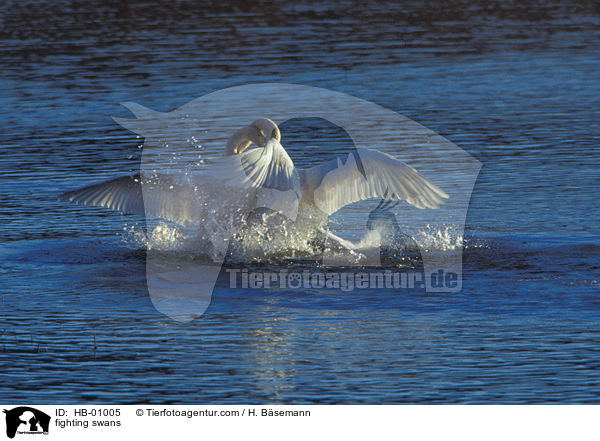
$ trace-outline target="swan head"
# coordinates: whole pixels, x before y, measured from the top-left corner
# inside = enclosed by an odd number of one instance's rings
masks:
[[[280,142],[281,136],[280,131],[276,123],[269,119],[265,118],[259,118],[249,125],[237,131],[229,140],[226,146],[226,155],[240,154],[253,143],[259,147],[264,147],[269,140],[273,138]]]
[[[271,120],[267,118],[261,118],[254,121],[250,126],[258,131],[258,138],[259,142],[262,141],[262,144],[254,143],[263,148],[267,141],[273,138],[280,142],[281,136],[280,131],[276,123]]]

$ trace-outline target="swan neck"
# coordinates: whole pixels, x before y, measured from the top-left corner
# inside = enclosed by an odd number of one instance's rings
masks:
[[[237,154],[241,154],[252,142],[249,134],[249,130],[248,126],[238,130],[233,135],[228,141],[225,148],[225,155],[229,156]]]

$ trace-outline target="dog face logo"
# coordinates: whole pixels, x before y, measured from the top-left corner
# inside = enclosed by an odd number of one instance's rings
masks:
[[[51,417],[43,412],[31,407],[17,407],[11,410],[6,410],[2,411],[6,414],[6,431],[8,438],[14,438],[16,433],[31,434],[47,434],[49,429],[49,425]]]

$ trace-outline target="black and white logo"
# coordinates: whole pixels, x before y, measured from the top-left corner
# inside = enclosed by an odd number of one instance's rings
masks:
[[[6,415],[6,433],[9,438],[14,438],[16,434],[48,434],[49,426],[51,417],[45,413],[32,407],[17,407],[13,409],[3,411]]]

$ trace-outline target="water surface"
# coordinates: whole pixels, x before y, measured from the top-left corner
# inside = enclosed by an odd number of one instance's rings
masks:
[[[252,5],[227,1],[209,9],[184,2],[58,2],[51,7],[37,2],[6,2],[0,8],[0,124],[0,183],[0,291],[2,296],[0,369],[6,379],[0,386],[2,400],[35,403],[476,403],[597,403],[599,399],[600,249],[597,193],[600,132],[600,11],[590,3],[571,5],[551,1],[540,4],[469,2],[377,2],[367,9],[359,2],[284,3],[265,1]],[[141,220],[98,209],[57,202],[60,192],[139,169],[142,141],[110,119],[131,116],[118,103],[131,100],[165,113],[211,91],[254,82],[281,82],[311,85],[347,93],[392,109],[437,132],[483,162],[466,223],[463,290],[459,293],[426,293],[421,290],[241,290],[220,285],[206,314],[187,325],[173,321],[153,309],[145,279],[145,250],[130,241],[126,228],[141,228]],[[307,126],[289,124],[285,132],[293,159],[311,165],[301,154]],[[316,138],[334,149],[344,144],[346,135],[323,128]]]

